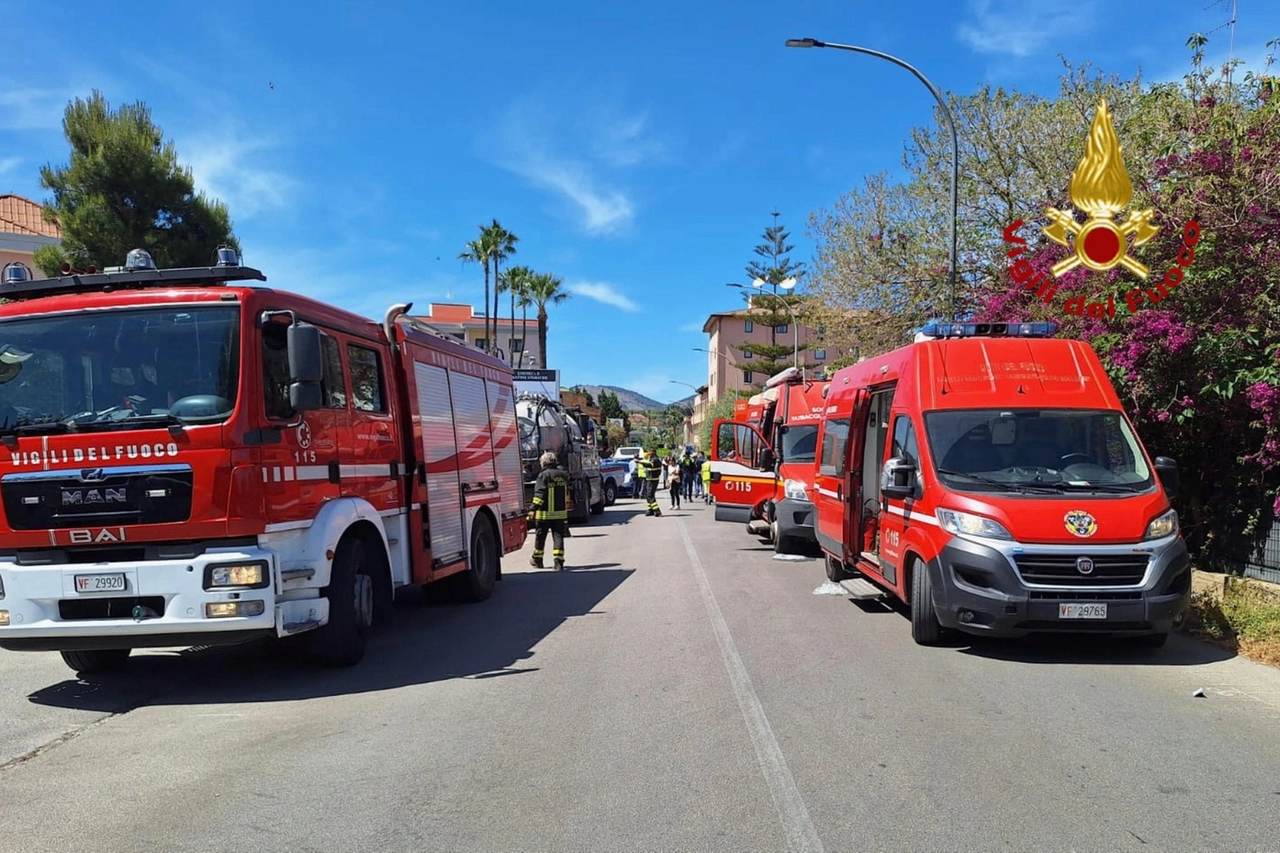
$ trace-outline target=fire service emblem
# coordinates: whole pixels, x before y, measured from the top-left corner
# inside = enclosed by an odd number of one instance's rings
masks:
[[[1075,536],[1085,538],[1093,536],[1097,530],[1097,523],[1093,516],[1086,512],[1078,510],[1074,510],[1067,513],[1064,517],[1066,529]]]

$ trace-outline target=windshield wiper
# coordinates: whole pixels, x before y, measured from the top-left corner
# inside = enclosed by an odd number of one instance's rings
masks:
[[[15,435],[53,434],[61,434],[71,431],[72,427],[65,423],[57,421],[42,421],[21,423],[16,425],[0,427],[0,433]]]
[[[137,415],[130,417],[111,420],[95,421],[79,425],[79,428],[88,431],[106,431],[161,427],[168,427],[172,430],[185,428],[187,424],[185,420],[168,413]]]
[[[1119,484],[1095,484],[1065,482],[1057,484],[1065,491],[1091,491],[1109,493],[1136,493],[1142,488],[1142,484],[1123,485]]]
[[[1003,481],[988,477],[944,468],[940,468],[936,471],[942,475],[962,477],[980,483],[1011,491],[1018,491],[1028,486],[1037,486],[1042,484],[1033,483],[1029,484],[1018,482]]]

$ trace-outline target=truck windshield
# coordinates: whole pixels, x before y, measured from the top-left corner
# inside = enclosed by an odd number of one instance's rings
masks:
[[[128,309],[31,317],[0,322],[0,434],[39,434],[160,427],[176,423],[213,423],[225,420],[236,406],[239,363],[239,308],[234,306]]]
[[[804,424],[806,425],[786,426],[781,427],[782,443],[782,451],[781,460],[785,463],[814,463],[816,459],[817,437],[817,425]]]
[[[1073,492],[1084,491],[1126,493],[1145,491],[1155,483],[1136,437],[1125,418],[1119,412],[1087,410],[1007,410],[985,409],[929,412],[924,417],[928,443],[937,474],[949,487],[970,491],[1030,491]]]

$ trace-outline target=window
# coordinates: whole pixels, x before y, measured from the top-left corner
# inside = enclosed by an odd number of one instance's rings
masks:
[[[264,327],[262,333],[262,360],[265,415],[272,419],[288,419],[293,412],[289,397],[289,384],[290,376],[287,346],[287,328],[286,324],[271,322]]]
[[[753,321],[747,319],[744,323],[744,332],[748,334],[752,333],[754,329]]]
[[[815,360],[820,361],[826,359],[826,353],[825,349],[814,350],[814,356]]]
[[[323,404],[325,408],[342,409],[347,408],[347,397],[340,348],[336,339],[328,335],[323,335],[322,340],[323,373],[322,388]]]
[[[477,338],[474,343],[475,347],[482,350],[488,350],[488,342],[487,338]]]
[[[752,372],[746,369],[743,373],[743,378],[745,383],[752,383]]]
[[[753,352],[744,350],[743,355],[744,360],[753,358]]]
[[[509,340],[509,348],[512,353],[524,352],[524,339],[513,338]]]
[[[826,476],[843,477],[845,473],[845,467],[846,447],[849,433],[850,419],[838,419],[827,422],[821,445],[820,466],[820,473]]]
[[[352,395],[355,407],[359,411],[381,413],[386,411],[384,388],[379,355],[375,350],[353,344],[348,344],[347,353],[351,373]]]
[[[917,441],[914,432],[914,428],[909,416],[899,415],[896,419],[894,427],[893,444],[891,456],[906,459],[919,468],[919,458]]]
[[[775,330],[777,334],[784,334],[788,332],[788,324],[781,324],[783,325],[776,326]]]

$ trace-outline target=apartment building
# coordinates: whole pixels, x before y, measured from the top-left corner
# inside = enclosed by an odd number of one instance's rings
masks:
[[[708,351],[708,405],[741,389],[760,388],[769,377],[758,371],[750,370],[752,355],[741,348],[745,344],[769,345],[771,341],[770,327],[759,323],[755,316],[775,317],[774,313],[764,308],[754,308],[711,314],[702,329],[709,336]],[[776,342],[778,346],[800,347],[799,363],[813,371],[821,371],[834,356],[820,346],[817,331],[803,324],[795,325],[792,319],[776,328]]]
[[[430,303],[427,314],[415,314],[416,319],[431,326],[444,334],[482,349],[486,348],[485,329],[485,314],[469,304]],[[524,320],[517,315],[513,328],[511,318],[500,316],[497,323],[496,344],[504,359],[516,367],[531,368],[544,368],[543,354],[538,350],[537,319]]]
[[[30,268],[34,277],[41,278],[45,275],[34,263],[33,256],[38,248],[45,245],[58,245],[61,237],[60,229],[56,225],[43,221],[42,206],[38,203],[14,194],[2,194],[0,198],[0,269],[12,262],[21,262]]]

